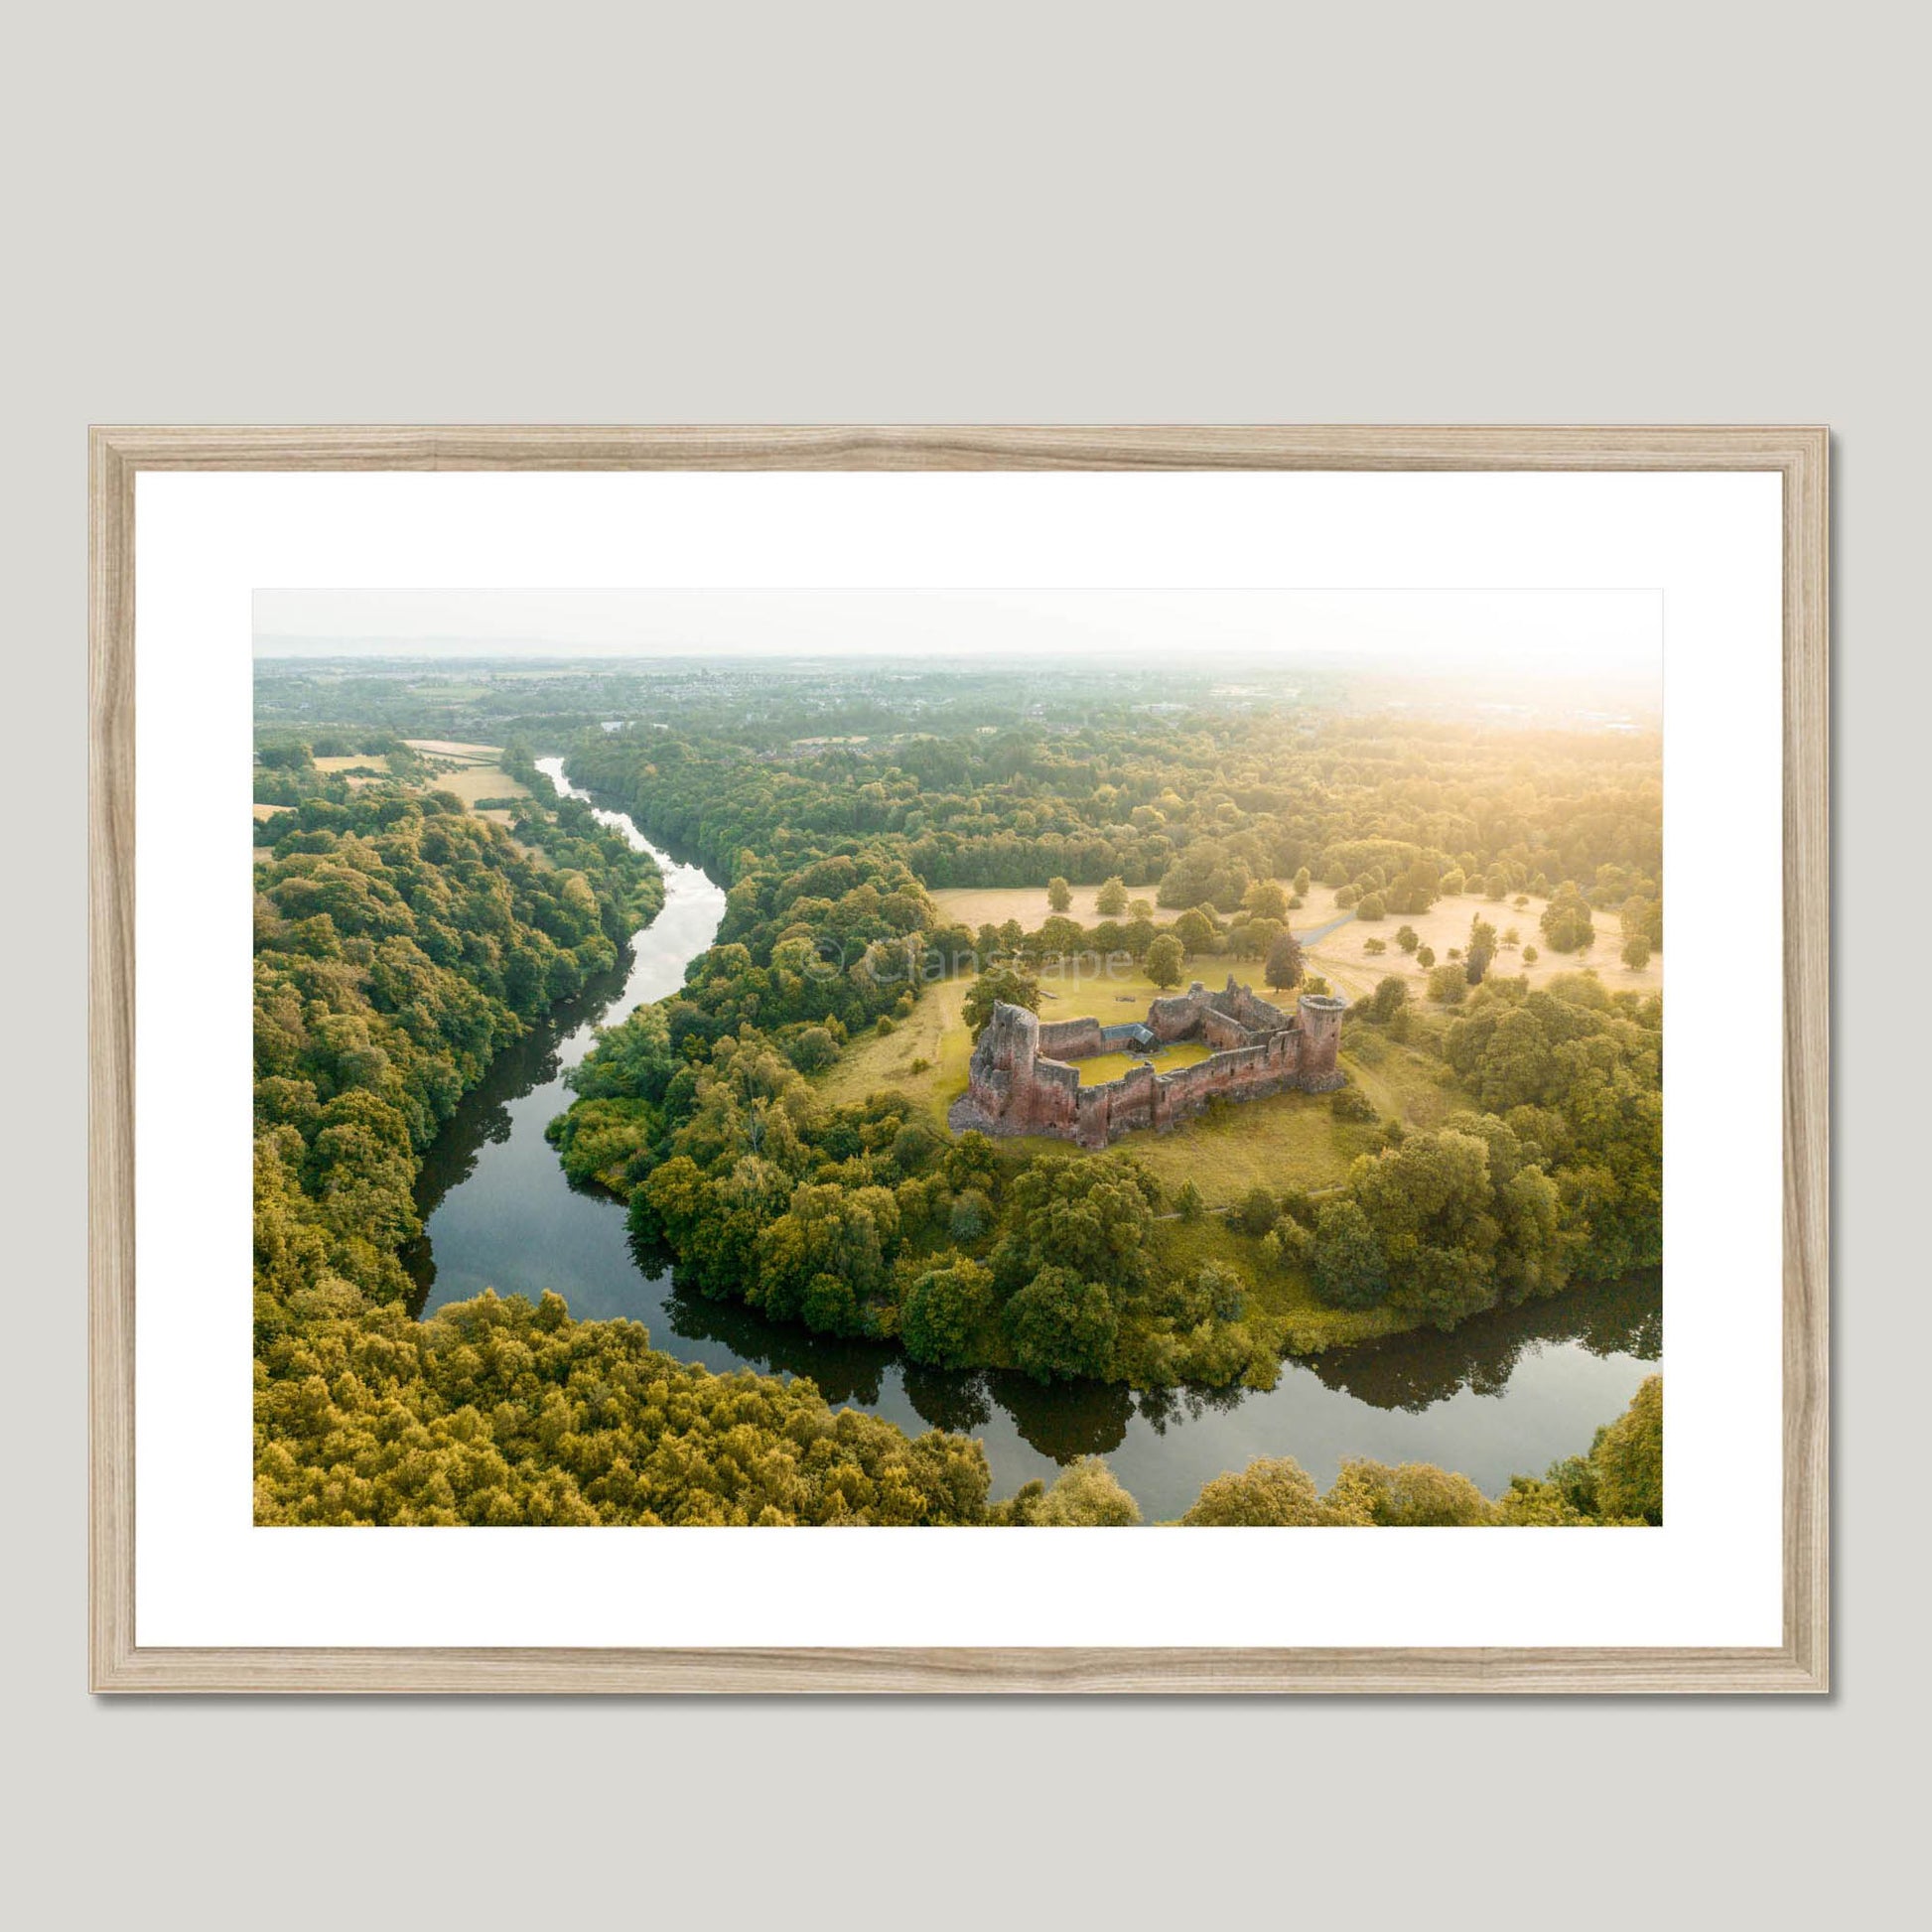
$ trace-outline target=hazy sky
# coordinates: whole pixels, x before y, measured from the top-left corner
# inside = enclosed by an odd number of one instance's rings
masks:
[[[1230,659],[1338,653],[1437,665],[1661,679],[1661,597],[1657,592],[1103,591],[787,591],[694,590],[422,591],[260,590],[253,601],[256,650],[267,655],[799,655],[995,656],[1216,651]]]

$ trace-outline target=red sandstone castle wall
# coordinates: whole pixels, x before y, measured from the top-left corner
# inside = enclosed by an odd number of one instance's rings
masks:
[[[1155,1000],[1150,1006],[1147,1024],[1160,1041],[1167,1043],[1190,1034],[1196,1023],[1198,1011],[1196,1000],[1190,995],[1177,995]]]
[[[1100,1054],[1105,1048],[1098,1019],[1088,1017],[1074,1020],[1040,1024],[1037,1031],[1037,1052],[1049,1058],[1084,1057]]]
[[[1163,1041],[1196,1035],[1214,1050],[1209,1058],[1166,1074],[1143,1062],[1115,1082],[1082,1087],[1077,1068],[1047,1055],[1048,1047],[1082,1056],[1104,1049],[1102,1031],[1094,1018],[1043,1025],[1026,1011],[1002,1006],[971,1056],[968,1092],[949,1111],[952,1125],[995,1132],[1059,1134],[1095,1149],[1137,1128],[1164,1130],[1204,1109],[1215,1097],[1240,1101],[1297,1088],[1325,1092],[1339,1086],[1338,1047],[1342,1001],[1304,995],[1295,1019],[1231,982],[1226,992],[1208,998],[1198,983],[1189,994],[1152,1003],[1147,1024]],[[1239,1015],[1265,1024],[1251,1029]]]
[[[1201,1013],[1198,1036],[1216,1052],[1242,1046],[1247,1042],[1249,1030],[1233,1019],[1209,1007]]]

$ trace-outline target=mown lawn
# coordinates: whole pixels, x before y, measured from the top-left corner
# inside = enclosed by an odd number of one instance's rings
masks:
[[[1121,1079],[1131,1068],[1150,1058],[1159,1072],[1170,1072],[1209,1057],[1210,1050],[1202,1041],[1184,1040],[1171,1043],[1157,1052],[1126,1051],[1097,1054],[1074,1062],[1082,1085],[1098,1085]]]

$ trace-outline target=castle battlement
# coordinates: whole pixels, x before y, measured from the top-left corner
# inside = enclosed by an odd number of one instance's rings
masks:
[[[1045,1023],[1024,1008],[998,1002],[969,1061],[969,1089],[948,1111],[951,1127],[1007,1135],[1055,1135],[1095,1149],[1138,1129],[1169,1130],[1218,1097],[1238,1101],[1291,1090],[1329,1092],[1345,1083],[1337,1061],[1343,999],[1305,993],[1293,1015],[1230,978],[1224,990],[1210,994],[1198,980],[1183,994],[1155,999],[1144,1022],[1105,1027],[1092,1017]],[[1207,1058],[1166,1073],[1144,1060],[1118,1080],[1082,1086],[1076,1061],[1102,1053],[1196,1039],[1211,1049]]]

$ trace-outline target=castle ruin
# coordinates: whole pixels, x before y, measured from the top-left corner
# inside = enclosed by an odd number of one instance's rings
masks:
[[[1229,977],[1225,991],[1209,994],[1198,980],[1186,993],[1154,1000],[1145,1021],[1105,1027],[1092,1017],[1044,1024],[1025,1008],[998,1002],[970,1059],[968,1091],[948,1110],[950,1126],[1001,1135],[1053,1135],[1095,1150],[1139,1128],[1168,1131],[1217,1098],[1244,1100],[1291,1090],[1326,1092],[1345,1084],[1337,1059],[1343,999],[1305,993],[1294,1016]],[[1082,1086],[1076,1062],[1091,1055],[1195,1039],[1210,1048],[1209,1057],[1165,1073],[1145,1059],[1115,1081]]]

